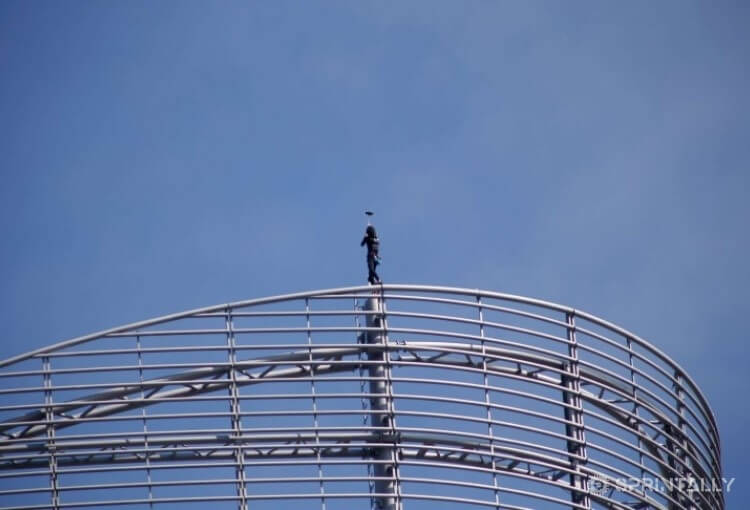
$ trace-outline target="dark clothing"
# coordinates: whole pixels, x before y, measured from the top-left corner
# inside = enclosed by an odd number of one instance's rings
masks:
[[[378,273],[377,275],[376,268],[379,263],[376,258],[368,255],[367,259],[368,271],[368,282],[371,284],[380,283],[380,279]]]
[[[364,236],[360,244],[361,247],[367,244],[368,254],[368,258],[372,254],[378,257],[379,249],[379,240],[377,237],[369,236]]]
[[[373,235],[366,235],[362,240],[360,244],[362,246],[367,245],[367,251],[368,282],[373,285],[380,282],[380,279],[376,271],[376,268],[379,263],[379,239]]]

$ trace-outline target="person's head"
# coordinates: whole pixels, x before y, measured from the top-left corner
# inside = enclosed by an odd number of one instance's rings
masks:
[[[366,229],[366,235],[369,237],[376,237],[376,232],[374,226],[370,225],[368,225]]]

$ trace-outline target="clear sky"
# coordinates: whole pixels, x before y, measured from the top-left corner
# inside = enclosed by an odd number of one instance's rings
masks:
[[[750,3],[742,1],[424,1],[60,2],[2,0],[0,7],[0,359],[85,333],[190,308],[267,295],[365,283],[362,210],[373,209],[382,244],[384,282],[465,286],[525,295],[571,305],[610,320],[651,341],[679,362],[704,390],[719,420],[725,475],[738,478],[728,498],[730,508],[743,508],[750,495],[748,328],[750,181]]]

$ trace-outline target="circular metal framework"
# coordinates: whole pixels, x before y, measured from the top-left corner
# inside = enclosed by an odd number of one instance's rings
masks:
[[[721,480],[719,438],[714,417],[701,391],[676,363],[652,345],[621,328],[578,310],[529,298],[468,289],[407,285],[385,285],[315,291],[213,306],[120,327],[54,345],[0,362],[0,507],[19,509],[107,507],[150,508],[276,509],[282,502],[327,510],[365,508],[408,510],[424,508],[569,509],[611,508],[724,509],[723,494],[705,483]]]

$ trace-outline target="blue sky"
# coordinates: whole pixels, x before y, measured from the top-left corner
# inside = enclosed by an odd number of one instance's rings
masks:
[[[588,2],[475,1],[339,2],[15,2],[0,2],[0,278],[1,358],[111,326],[204,305],[295,291],[365,283],[364,254],[359,246],[366,208],[375,209],[384,260],[381,275],[386,282],[467,286],[531,296],[575,306],[622,325],[654,343],[683,365],[705,392],[720,422],[725,475],[738,478],[727,500],[734,509],[750,497],[747,441],[750,381],[747,370],[749,172],[750,4],[736,1]]]

